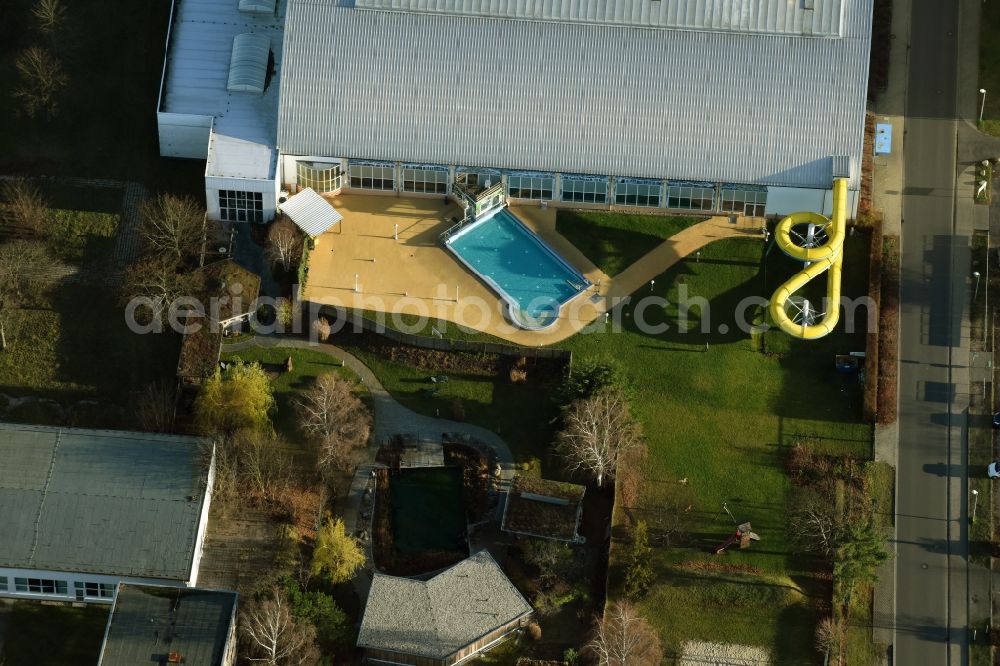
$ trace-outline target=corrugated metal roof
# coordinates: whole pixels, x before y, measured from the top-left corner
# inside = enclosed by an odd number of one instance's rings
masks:
[[[227,90],[231,92],[251,92],[263,94],[267,70],[268,55],[270,50],[270,39],[265,35],[250,33],[243,33],[235,36],[233,40],[227,86]]]
[[[6,567],[188,580],[208,477],[200,461],[200,442],[198,438],[139,433],[0,424],[0,516],[0,565]]]
[[[378,574],[374,577],[358,636],[357,646],[395,651],[441,660],[472,643],[479,638],[531,612],[532,608],[510,581],[488,551],[481,551],[426,581],[413,580]]]
[[[279,3],[277,14],[241,14],[236,0],[176,0],[166,60],[166,74],[161,111],[166,113],[214,116],[211,154],[206,169],[207,176],[252,178],[265,179],[274,177],[276,158],[275,145],[285,3]],[[227,90],[234,38],[244,32],[267,37],[276,61],[276,75],[262,96]]]
[[[521,0],[514,2],[507,0],[354,0],[358,8],[472,15],[490,17],[626,25],[639,27],[786,34],[828,37],[839,37],[841,33],[844,0],[742,0]]]
[[[873,0],[851,0],[845,9],[845,37],[837,40],[726,33],[651,30],[585,24],[477,18],[451,15],[359,10],[338,5],[336,0],[289,0],[277,143],[283,153],[662,178],[829,188],[832,155],[850,155],[860,162]],[[345,43],[365,45],[363,49],[342,50]]]
[[[342,220],[342,215],[321,196],[311,188],[307,188],[290,197],[280,206],[282,213],[286,214],[301,230],[311,237],[315,237],[325,232]]]
[[[169,652],[181,653],[185,663],[194,666],[223,666],[222,660],[237,601],[237,594],[232,591],[119,584],[100,655],[98,666],[133,666],[157,661],[157,657]]]

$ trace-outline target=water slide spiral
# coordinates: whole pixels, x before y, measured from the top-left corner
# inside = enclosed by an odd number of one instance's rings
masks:
[[[780,220],[775,229],[775,242],[786,255],[803,263],[804,267],[775,290],[770,302],[769,311],[772,320],[782,331],[794,337],[809,340],[821,338],[832,332],[839,321],[841,288],[842,252],[846,228],[847,200],[847,179],[839,178],[834,180],[831,219],[814,212],[793,213]],[[821,313],[813,309],[808,300],[793,299],[793,295],[811,281],[827,273],[826,311]],[[808,229],[805,234],[797,232],[804,226]]]

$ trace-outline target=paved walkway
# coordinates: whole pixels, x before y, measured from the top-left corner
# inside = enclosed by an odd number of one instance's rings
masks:
[[[763,220],[750,217],[713,217],[688,228],[665,241],[616,277],[607,276],[556,230],[555,208],[512,207],[512,211],[595,286],[563,307],[558,320],[545,331],[527,331],[509,324],[496,294],[452,257],[437,240],[458,213],[455,207],[438,199],[357,195],[337,195],[329,200],[344,216],[344,221],[333,231],[320,235],[310,256],[309,276],[303,300],[318,304],[344,308],[419,315],[458,323],[522,346],[543,346],[556,344],[580,332],[628,296],[685,257],[716,240],[741,236],[759,236]]]

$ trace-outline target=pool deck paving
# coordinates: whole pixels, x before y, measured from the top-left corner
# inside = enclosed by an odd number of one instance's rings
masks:
[[[503,315],[502,303],[496,294],[443,248],[439,238],[462,213],[443,197],[400,197],[352,194],[327,197],[343,216],[343,222],[318,238],[309,259],[309,274],[303,296],[306,301],[330,306],[417,315],[454,322],[523,346],[554,345],[580,332],[655,277],[711,242],[731,237],[761,237],[762,218],[714,216],[688,228],[660,244],[613,279],[601,271],[556,229],[556,208],[532,206],[512,206],[510,210],[594,285],[564,306],[556,323],[542,331],[527,331],[511,325]]]

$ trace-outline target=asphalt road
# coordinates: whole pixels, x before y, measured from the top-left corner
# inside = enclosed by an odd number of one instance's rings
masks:
[[[965,528],[961,499],[965,488],[964,437],[968,350],[962,326],[969,266],[969,236],[956,233],[955,187],[957,170],[956,157],[959,2],[952,0],[913,0],[904,147],[904,172],[901,285],[899,452],[897,476],[896,611],[895,664],[966,664],[967,623],[966,619]]]

